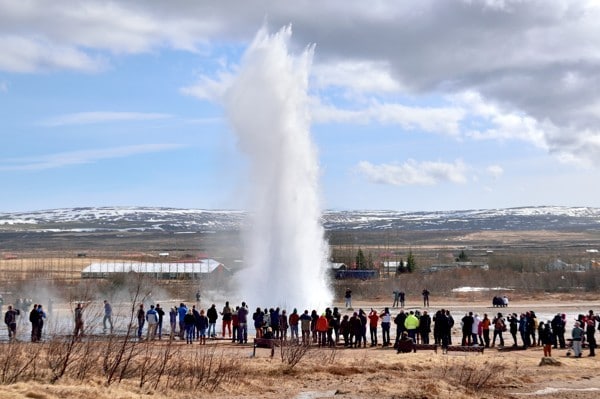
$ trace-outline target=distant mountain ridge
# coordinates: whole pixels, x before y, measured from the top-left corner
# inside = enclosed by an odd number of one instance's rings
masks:
[[[461,231],[480,230],[589,230],[600,229],[600,208],[582,207],[537,206],[499,209],[425,212],[379,211],[362,210],[344,211],[325,211],[321,219],[325,228],[330,231],[345,230],[392,230],[396,229],[413,230],[457,230]],[[247,212],[232,210],[206,210],[151,207],[82,207],[24,212],[0,213],[0,231],[141,231],[152,230],[181,233],[188,232],[208,232],[238,230],[247,224]]]

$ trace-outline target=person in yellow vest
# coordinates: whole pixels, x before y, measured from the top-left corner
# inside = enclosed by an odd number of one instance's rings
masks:
[[[416,333],[419,326],[419,320],[415,315],[413,311],[410,311],[408,316],[406,318],[404,324],[405,327],[409,337],[414,341],[412,342],[416,342]]]

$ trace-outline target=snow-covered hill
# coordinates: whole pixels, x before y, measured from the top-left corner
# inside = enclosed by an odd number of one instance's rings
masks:
[[[584,230],[600,228],[600,208],[539,206],[501,209],[427,212],[371,211],[326,211],[323,216],[323,224],[327,230],[380,230],[393,229],[416,230],[535,230],[554,229]],[[202,232],[236,230],[242,227],[247,220],[245,212],[232,210],[205,210],[143,207],[86,207],[11,213],[0,213],[0,231],[117,231],[152,230],[176,232]]]

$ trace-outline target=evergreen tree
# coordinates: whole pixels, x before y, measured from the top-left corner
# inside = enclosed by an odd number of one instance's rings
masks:
[[[465,262],[469,261],[469,259],[467,255],[464,250],[461,250],[461,251],[456,260],[458,262]]]
[[[362,249],[359,248],[358,252],[355,259],[356,263],[356,268],[359,269],[366,269],[367,267],[367,261],[362,250]]]
[[[404,262],[402,258],[401,258],[397,267],[397,274],[400,274],[405,272],[404,266]]]
[[[409,251],[406,264],[406,268],[409,273],[412,273],[416,268],[416,263],[412,250],[409,250]]]

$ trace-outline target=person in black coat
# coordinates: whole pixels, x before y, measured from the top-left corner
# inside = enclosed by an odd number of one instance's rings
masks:
[[[209,321],[208,334],[209,337],[216,337],[216,323],[218,319],[218,312],[214,303],[212,306],[207,310],[207,314],[206,315]]]
[[[428,314],[427,311],[424,311],[419,320],[419,325],[418,330],[421,337],[421,343],[424,344],[429,344],[429,334],[431,331],[431,318]]]

